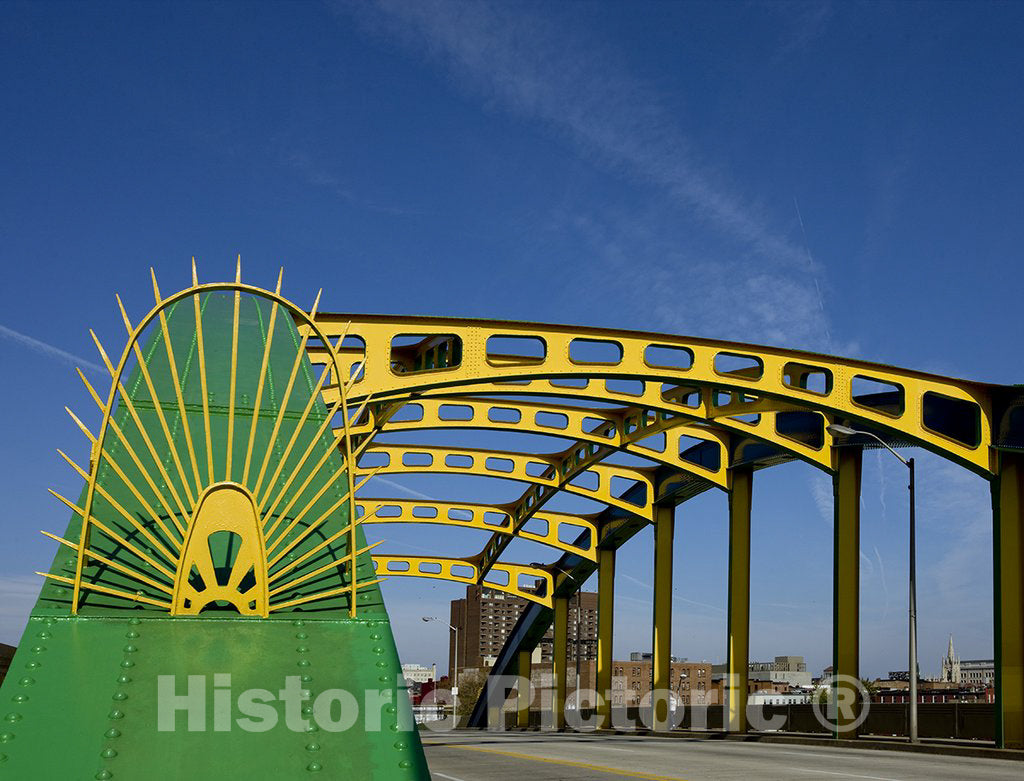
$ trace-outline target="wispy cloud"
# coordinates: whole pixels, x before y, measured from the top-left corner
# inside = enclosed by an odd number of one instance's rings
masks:
[[[733,249],[717,254],[727,260],[686,258],[682,264],[644,253],[634,242],[626,259],[630,273],[616,279],[640,281],[646,294],[644,301],[664,327],[701,333],[731,321],[729,337],[812,346],[823,345],[824,321],[805,251],[784,236],[758,204],[702,157],[681,129],[674,112],[652,84],[634,76],[618,50],[585,33],[581,25],[567,27],[515,5],[411,0],[379,0],[373,4],[338,4],[340,10],[353,11],[365,28],[390,41],[396,41],[441,67],[461,89],[479,98],[485,106],[540,123],[568,142],[579,155],[635,184],[651,189],[653,199],[670,204],[724,239]],[[614,243],[602,215],[584,216],[599,258],[606,265],[617,263]]]
[[[85,359],[47,343],[0,324],[0,336],[47,357],[52,358],[83,369],[106,376],[107,372],[104,367],[94,362]]]

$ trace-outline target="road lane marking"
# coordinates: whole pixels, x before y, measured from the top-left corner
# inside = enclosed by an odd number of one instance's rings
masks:
[[[448,781],[463,781],[463,779],[459,779],[455,777],[438,772],[434,771],[430,775],[440,777],[438,778],[448,779]]]
[[[860,779],[868,779],[871,781],[903,781],[900,779],[895,779],[887,777],[880,777],[864,775],[843,773],[831,771],[793,767],[789,767],[788,769],[806,773],[812,773]]]
[[[631,778],[637,778],[649,781],[686,781],[680,777],[664,776],[625,770],[590,764],[558,759],[538,757],[526,754],[482,748],[473,746],[451,746],[456,748],[500,755],[533,761],[555,764],[600,772]]]

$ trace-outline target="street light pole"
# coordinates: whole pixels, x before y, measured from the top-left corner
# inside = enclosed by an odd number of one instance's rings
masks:
[[[454,632],[454,651],[453,668],[452,672],[453,678],[452,690],[453,698],[453,712],[457,712],[458,684],[458,628],[436,617],[429,617],[425,616],[421,618],[425,622],[435,621],[447,625],[450,630]]]
[[[913,458],[905,459],[901,456],[881,438],[871,432],[836,424],[827,426],[828,433],[847,436],[862,435],[870,437],[878,442],[909,469],[908,489],[909,495],[909,556],[908,579],[909,583],[908,608],[908,641],[909,717],[908,722],[909,742],[914,743],[919,742],[918,733],[917,634],[916,599],[916,512],[915,463]]]

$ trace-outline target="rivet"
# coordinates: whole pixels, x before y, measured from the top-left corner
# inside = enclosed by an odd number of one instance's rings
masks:
[[[34,646],[31,648],[31,652],[36,653],[41,653],[46,651],[46,647],[44,646]]]
[[[390,676],[386,675],[380,675],[378,679],[379,682],[387,682],[390,680]]]
[[[112,748],[105,748],[101,753],[101,757],[109,759],[117,756],[117,752]]]
[[[372,653],[379,655],[384,653],[385,651],[384,647],[377,646],[372,649]]]
[[[124,652],[129,653],[133,653],[137,651],[138,649],[137,647],[131,644],[124,646]]]
[[[29,697],[24,694],[18,694],[11,698],[13,702],[18,703],[23,703],[28,701]]]
[[[392,714],[396,712],[396,706],[394,705],[389,704],[384,707],[384,711],[389,714]]]
[[[4,720],[8,722],[14,723],[21,720],[22,718],[21,714],[14,712],[12,712],[5,715]]]
[[[305,746],[307,751],[315,752],[320,750],[320,744],[312,742]]]
[[[120,664],[121,667],[126,668],[131,668],[136,664],[130,659],[124,659]]]
[[[131,630],[125,634],[125,637],[129,639],[139,638],[139,634],[136,630]]]
[[[313,772],[322,770],[322,765],[317,762],[311,762],[306,766],[307,771]]]
[[[37,637],[41,639],[50,639],[52,636],[50,632],[46,631],[42,631],[37,634]]]
[[[96,779],[106,780],[107,779],[111,779],[114,775],[108,770],[105,769],[98,772],[95,776]]]
[[[140,618],[134,617],[129,620],[129,624],[134,625],[139,625],[141,622]]]
[[[306,667],[310,666],[310,662],[306,659],[301,659],[297,664],[297,666],[302,667]]]
[[[54,624],[54,620],[51,618],[47,618],[42,622],[47,626],[51,626]]]
[[[15,737],[13,733],[0,733],[0,743],[6,743],[12,741]]]
[[[406,742],[400,740],[394,743],[394,748],[398,750],[404,750],[407,746]]]
[[[308,716],[313,714],[313,708],[310,706],[303,706],[301,710],[301,715]]]
[[[108,718],[118,720],[124,718],[124,714],[122,710],[114,709],[108,714]]]
[[[377,632],[374,632],[370,634],[370,639],[376,641],[381,639],[381,634]]]
[[[307,683],[311,682],[312,678],[312,676],[308,674],[302,674],[300,677],[300,681],[303,683]]]
[[[36,669],[42,666],[40,662],[36,661],[29,661],[25,666],[29,669]]]
[[[391,731],[395,732],[399,731],[399,728],[397,722],[396,724],[393,724],[389,725],[390,732]]]
[[[309,651],[309,647],[303,645],[297,647],[296,650],[299,653],[308,653]]]
[[[296,633],[295,637],[298,639],[303,640],[308,638],[308,634],[303,631],[299,631],[301,632]]]
[[[318,725],[312,723],[304,730],[308,733],[315,733],[321,731]]]
[[[122,733],[117,729],[112,727],[105,732],[104,736],[108,738],[115,738],[120,737]]]
[[[404,769],[409,768],[410,768],[412,763],[408,760],[403,760],[398,763],[399,767]]]
[[[293,622],[293,626],[302,626],[304,625],[304,621],[300,620],[296,620],[294,621]]]
[[[58,586],[53,589],[55,594],[59,596],[63,596],[67,593],[65,588]]]
[[[383,668],[388,666],[387,662],[383,660],[378,660],[375,664],[378,668]]]
[[[126,675],[122,675],[117,678],[117,683],[122,684],[130,683],[132,681],[131,677]]]
[[[127,694],[123,692],[116,692],[112,697],[113,700],[118,701],[122,701],[128,698]]]
[[[29,686],[35,684],[35,679],[27,676],[19,679],[19,685],[24,686]]]

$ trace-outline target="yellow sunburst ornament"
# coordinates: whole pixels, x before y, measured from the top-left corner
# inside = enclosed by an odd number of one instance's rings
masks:
[[[196,615],[214,607],[256,617],[338,597],[347,597],[349,615],[356,618],[358,589],[380,579],[358,581],[357,558],[375,546],[359,548],[358,525],[375,514],[356,517],[355,494],[376,472],[355,483],[353,467],[366,443],[354,449],[350,424],[364,413],[369,396],[351,416],[347,398],[361,366],[347,378],[337,355],[348,330],[333,344],[315,322],[320,292],[308,313],[281,296],[282,273],[273,292],[242,283],[240,257],[234,282],[199,284],[193,259],[191,287],[164,298],[152,272],[155,306],[133,327],[119,296],[117,301],[129,338],[116,364],[91,332],[112,383],[104,399],[79,370],[78,374],[103,415],[97,435],[68,410],[92,445],[88,471],[60,453],[86,481],[81,506],[51,491],[81,519],[79,539],[74,542],[43,532],[76,551],[73,577],[38,573],[72,587],[71,614],[78,614],[87,592],[165,609],[173,615]],[[329,357],[318,376],[305,355],[310,338],[318,340]],[[321,399],[325,388],[337,393],[337,401],[327,408]]]

